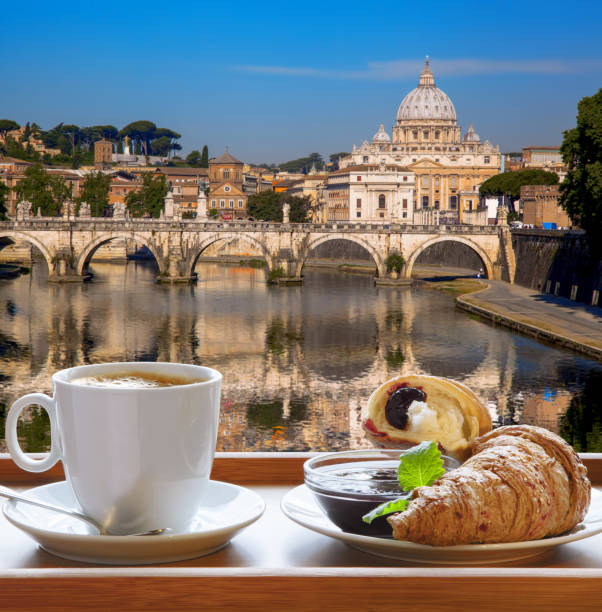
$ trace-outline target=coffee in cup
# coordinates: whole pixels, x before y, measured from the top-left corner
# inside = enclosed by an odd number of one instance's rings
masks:
[[[210,368],[187,364],[146,362],[82,365],[53,374],[54,397],[33,393],[13,402],[6,419],[6,440],[11,457],[20,468],[39,473],[50,468],[59,460],[63,462],[66,476],[83,511],[113,534],[135,533],[163,527],[184,531],[202,505],[215,453],[222,374]],[[42,460],[30,458],[21,450],[17,436],[17,421],[22,410],[31,403],[40,405],[48,412],[51,429],[51,450]]]

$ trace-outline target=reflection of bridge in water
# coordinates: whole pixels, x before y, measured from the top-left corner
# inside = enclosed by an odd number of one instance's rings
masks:
[[[399,275],[400,279],[410,279],[415,262],[421,253],[437,243],[448,241],[464,244],[475,252],[482,262],[487,277],[512,281],[514,276],[514,259],[508,226],[432,226],[342,223],[316,224],[288,224],[253,222],[210,222],[143,219],[77,219],[29,217],[22,220],[0,223],[0,246],[21,242],[29,243],[40,251],[48,264],[50,281],[75,281],[85,279],[87,266],[95,251],[114,240],[125,240],[146,246],[156,259],[159,270],[157,279],[170,282],[195,280],[194,267],[202,253],[218,242],[236,239],[246,242],[266,260],[268,272],[279,270],[284,278],[300,281],[302,268],[312,250],[331,240],[348,240],[364,248],[373,257],[379,280],[398,274],[387,270],[387,256],[401,254],[406,262]]]
[[[301,448],[327,448],[326,430],[345,439],[350,446],[366,445],[360,426],[360,417],[371,390],[389,378],[401,374],[436,372],[465,382],[483,398],[493,399],[489,407],[495,419],[505,412],[506,393],[499,393],[500,388],[510,392],[515,369],[514,354],[490,339],[475,342],[471,351],[458,354],[454,334],[467,336],[471,318],[460,316],[454,329],[433,326],[433,321],[422,313],[420,294],[407,288],[370,289],[379,297],[371,302],[370,311],[351,300],[342,310],[339,303],[323,302],[311,326],[303,326],[302,308],[311,307],[298,303],[305,290],[272,291],[261,283],[255,289],[260,306],[247,305],[244,317],[232,311],[190,306],[206,292],[195,286],[151,287],[139,297],[134,291],[106,291],[103,284],[62,286],[35,283],[35,274],[15,281],[15,313],[10,320],[11,339],[15,344],[10,380],[3,382],[3,402],[33,391],[51,392],[50,377],[54,371],[80,363],[145,359],[162,361],[201,362],[225,372],[221,425],[226,433],[219,442],[224,451],[247,448],[245,438],[249,430],[249,407],[256,398],[274,398],[284,426],[295,430],[295,441]],[[289,415],[302,401],[315,418],[301,427]],[[434,334],[451,334],[445,348],[439,347],[435,356],[427,350]],[[122,276],[125,266],[99,263],[98,270],[104,279],[114,272]],[[238,269],[232,269],[232,277],[222,276],[218,282],[230,288],[229,297],[236,291]],[[138,325],[130,326],[125,312],[134,312]],[[276,440],[273,448],[286,449],[290,441]],[[241,280],[240,291],[245,295],[249,281]],[[354,330],[344,335],[337,332],[337,326]],[[120,277],[110,282],[117,286],[125,286]],[[205,264],[212,270],[216,264]]]

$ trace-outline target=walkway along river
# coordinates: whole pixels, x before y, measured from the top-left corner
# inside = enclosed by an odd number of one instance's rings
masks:
[[[152,263],[92,263],[93,283],[59,285],[47,283],[47,266],[35,264],[30,275],[0,282],[0,428],[10,402],[27,392],[51,392],[50,376],[56,370],[82,363],[127,360],[189,361],[214,367],[225,374],[218,449],[223,451],[328,450],[367,446],[360,427],[360,414],[372,389],[397,373],[423,373],[452,377],[468,385],[486,401],[496,424],[517,422],[536,423],[560,432],[580,450],[602,451],[602,365],[571,351],[546,345],[456,310],[452,296],[419,287],[377,287],[370,276],[342,274],[332,270],[306,268],[303,287],[268,287],[263,269],[234,264],[198,263],[196,285],[163,285],[153,282],[156,271]],[[34,452],[49,446],[46,413],[33,408],[21,428],[25,447]]]

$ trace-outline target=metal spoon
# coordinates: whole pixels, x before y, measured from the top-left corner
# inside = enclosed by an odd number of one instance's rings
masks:
[[[91,518],[81,513],[35,499],[30,498],[5,486],[0,485],[0,496],[4,497],[57,512],[76,518],[87,523],[96,529],[100,535],[116,535],[110,533],[101,525]],[[159,528],[139,533],[125,534],[129,536],[138,536],[161,535],[171,532],[171,528]]]

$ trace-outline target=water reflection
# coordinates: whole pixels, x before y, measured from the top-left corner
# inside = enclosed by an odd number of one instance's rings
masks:
[[[83,363],[130,360],[180,361],[213,366],[224,374],[223,395],[218,446],[219,450],[323,450],[367,446],[360,428],[360,412],[373,388],[396,374],[419,373],[449,376],[464,382],[486,401],[496,424],[523,422],[541,424],[576,441],[582,451],[599,445],[601,420],[596,390],[602,375],[600,364],[494,327],[455,310],[452,297],[428,289],[375,287],[369,277],[346,275],[334,271],[305,269],[305,286],[282,288],[265,285],[265,269],[249,266],[202,263],[197,266],[198,282],[195,286],[155,285],[153,265],[139,263],[113,264],[92,262],[93,282],[80,285],[56,285],[46,283],[47,269],[36,264],[31,275],[0,282],[0,401],[6,405],[28,392],[51,392],[50,374],[59,369]],[[49,446],[45,413],[32,410],[20,433],[27,450],[43,450]]]

